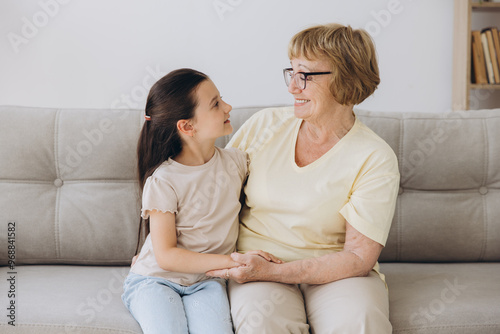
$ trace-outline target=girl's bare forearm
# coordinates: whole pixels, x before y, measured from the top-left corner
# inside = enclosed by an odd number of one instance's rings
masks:
[[[230,268],[238,266],[239,264],[233,261],[229,255],[211,254],[199,253],[175,247],[163,252],[160,256],[156,255],[157,262],[162,269],[169,271],[188,273],[204,273],[211,270]]]

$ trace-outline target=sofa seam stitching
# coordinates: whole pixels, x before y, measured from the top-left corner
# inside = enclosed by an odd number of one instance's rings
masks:
[[[398,213],[397,229],[398,233],[397,244],[397,253],[396,260],[399,261],[401,260],[401,251],[402,229],[402,223],[403,225],[402,218],[402,207],[403,209],[402,200],[402,195],[400,198],[400,203]],[[399,151],[399,159],[400,160],[402,165],[403,157],[403,150],[404,144],[403,146],[404,138],[404,127],[405,123],[403,119],[400,119],[400,128]],[[399,187],[402,188],[401,181],[402,177],[400,175],[400,183]],[[401,173],[403,170],[401,165],[401,167]]]
[[[483,241],[478,261],[484,261],[485,256],[487,247],[488,225],[487,205],[486,198],[486,194],[481,194],[483,207]],[[488,140],[488,128],[484,119],[482,121],[483,129],[484,151],[484,171],[482,185],[485,188],[488,177],[488,170],[489,158],[488,151],[489,153]]]
[[[71,184],[94,183],[114,183],[118,184],[125,183],[136,183],[136,180],[128,179],[121,180],[117,179],[89,179],[85,180],[67,180],[63,183],[67,184]],[[47,180],[33,180],[25,179],[27,180],[17,179],[18,180],[12,179],[0,179],[0,183],[19,183],[38,184],[42,184],[49,185],[53,184],[53,181]]]
[[[100,331],[117,331],[121,333],[123,333],[123,329],[119,329],[103,327],[83,326],[74,324],[76,325],[75,326],[68,326],[70,327],[84,328],[97,330]],[[36,327],[69,327],[67,326],[69,325],[57,324],[16,324],[16,328],[17,326]],[[0,326],[11,326],[4,323],[0,323]],[[128,331],[126,332],[133,333],[137,333],[134,331]]]
[[[432,326],[428,326],[424,327],[427,329],[434,329],[455,328],[464,328],[485,327],[500,327],[500,324],[465,324],[461,325],[450,325]],[[418,331],[422,330],[422,327],[410,327],[412,328],[407,328],[397,329],[397,333]]]
[[[55,208],[54,219],[54,233],[56,257],[58,260],[60,257],[59,233],[59,211],[60,193],[61,187],[57,187]],[[56,109],[56,113],[54,131],[54,145],[55,153],[54,151],[56,166],[56,177],[60,179],[60,171],[58,168],[58,151],[55,149],[58,148],[59,132],[59,123],[60,109]]]

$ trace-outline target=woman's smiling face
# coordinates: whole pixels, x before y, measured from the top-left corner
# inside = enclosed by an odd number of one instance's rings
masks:
[[[295,117],[305,119],[313,118],[329,110],[338,103],[334,98],[329,88],[330,74],[320,75],[308,76],[305,90],[298,87],[295,80],[291,80],[288,90],[294,97]],[[291,63],[294,73],[301,72],[307,73],[310,72],[327,72],[332,71],[327,60],[308,60],[303,57],[291,59]]]

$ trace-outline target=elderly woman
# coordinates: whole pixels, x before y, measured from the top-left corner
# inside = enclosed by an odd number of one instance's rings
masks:
[[[284,69],[285,82],[294,98],[294,108],[277,108],[262,110],[251,117],[233,137],[229,145],[248,152],[250,159],[250,174],[244,190],[246,198],[240,217],[240,231],[237,247],[241,254],[233,254],[233,259],[244,265],[236,268],[214,271],[210,275],[231,278],[229,290],[233,321],[237,333],[390,333],[388,294],[383,275],[379,271],[377,260],[387,238],[394,212],[399,183],[399,174],[396,156],[390,146],[354,116],[353,106],[360,103],[373,93],[380,81],[374,45],[369,35],[364,31],[336,24],[311,27],[296,34],[290,42],[288,52],[292,67]],[[277,264],[244,252],[260,248],[284,260],[285,264]]]

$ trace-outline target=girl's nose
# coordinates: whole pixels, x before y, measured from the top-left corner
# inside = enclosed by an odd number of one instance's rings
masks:
[[[226,108],[225,113],[229,113],[232,109],[232,106],[229,104],[225,102],[224,103],[226,104]]]

